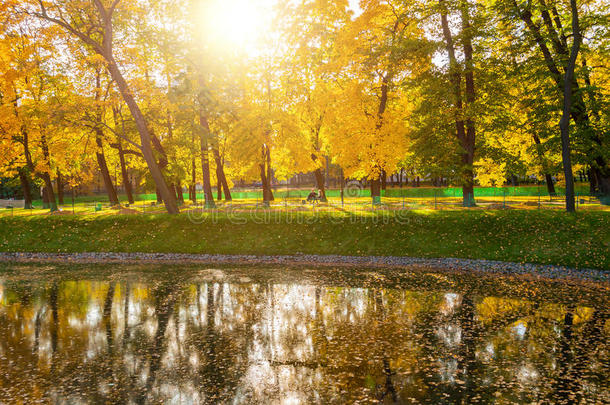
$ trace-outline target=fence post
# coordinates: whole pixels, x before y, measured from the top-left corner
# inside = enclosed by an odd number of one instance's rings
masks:
[[[437,207],[437,191],[435,187],[434,192],[434,208],[436,211]]]

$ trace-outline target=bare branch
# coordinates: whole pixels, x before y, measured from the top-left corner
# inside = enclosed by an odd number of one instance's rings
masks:
[[[104,22],[105,24],[108,19],[108,14],[106,9],[102,3],[101,0],[93,0],[94,3],[99,12],[103,22]]]
[[[110,130],[114,135],[124,140],[133,146],[140,150],[142,150],[142,146],[136,143],[117,131],[113,128],[109,126],[105,123],[104,122],[100,122],[103,126]]]
[[[123,154],[131,154],[137,156],[142,157],[142,155],[140,152],[128,149],[123,149]],[[109,143],[109,146],[113,148],[114,149],[119,149],[120,147],[119,143]]]
[[[51,22],[60,26],[80,39],[85,43],[93,48],[97,53],[102,54],[102,49],[99,43],[95,41],[89,36],[83,33],[68,23],[63,17],[60,12],[60,18],[53,17],[49,15],[45,6],[42,0],[38,0],[41,9],[40,13],[34,12],[30,14],[38,18]]]

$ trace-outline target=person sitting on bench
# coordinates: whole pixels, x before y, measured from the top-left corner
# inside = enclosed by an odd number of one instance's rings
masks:
[[[314,190],[312,190],[309,194],[307,198],[307,202],[316,202],[314,201],[318,200],[318,195],[316,191]]]

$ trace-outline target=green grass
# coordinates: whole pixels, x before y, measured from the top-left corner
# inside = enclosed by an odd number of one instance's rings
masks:
[[[425,185],[418,187],[408,185],[403,187],[395,186],[390,186],[382,194],[387,197],[428,198],[462,197],[462,189],[458,187],[433,187]],[[474,187],[475,197],[495,197],[502,198],[504,195],[508,197],[538,197],[548,197],[546,185],[527,185],[525,186],[485,187]],[[291,198],[306,198],[314,187],[310,186],[299,189],[287,189],[282,186],[276,186],[273,191],[276,199]],[[231,191],[233,199],[262,199],[262,190],[256,190],[244,191],[235,189]],[[106,194],[85,196],[78,196],[74,199],[77,204],[82,203],[109,202]],[[359,189],[352,186],[346,193],[345,198],[360,197],[370,197],[370,189],[365,187]],[[578,183],[575,192],[580,196],[589,196],[589,184]],[[144,201],[149,202],[156,201],[156,194],[134,194],[136,201]],[[340,198],[340,189],[330,187],[326,191],[327,198]],[[71,206],[71,195],[69,191],[64,196],[65,207]],[[556,191],[558,196],[564,195],[565,191],[564,187],[556,186]],[[127,203],[127,197],[124,193],[118,195],[121,203]],[[35,200],[33,204],[37,207],[42,207],[42,200]],[[197,198],[200,202],[204,197],[202,192],[198,192]],[[183,199],[188,200],[188,193],[183,193]]]
[[[218,214],[215,220],[207,213],[202,223],[193,223],[186,214],[171,216],[163,214],[151,215],[59,216],[7,217],[0,219],[0,251],[19,252],[83,252],[87,251],[208,253],[227,254],[299,254],[386,255],[428,257],[448,257],[475,258],[610,269],[610,213],[601,211],[583,211],[572,215],[553,210],[461,211],[404,211],[397,214],[378,212],[355,216],[339,213],[304,213],[287,216],[281,212],[274,212],[266,219],[261,211],[255,219],[250,213]]]

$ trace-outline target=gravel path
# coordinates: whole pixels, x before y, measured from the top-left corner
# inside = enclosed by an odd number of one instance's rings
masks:
[[[157,263],[196,263],[219,264],[246,264],[267,265],[274,264],[297,265],[404,268],[409,267],[427,267],[437,269],[482,272],[486,273],[527,275],[544,278],[557,279],[573,279],[598,282],[610,282],[610,271],[606,270],[584,269],[576,269],[560,266],[505,262],[491,260],[446,258],[422,258],[387,256],[351,256],[329,255],[267,255],[263,256],[245,255],[220,255],[198,254],[160,253],[109,253],[97,252],[75,253],[18,253],[0,252],[0,262],[72,262],[95,263],[119,262],[130,263],[150,262]]]

